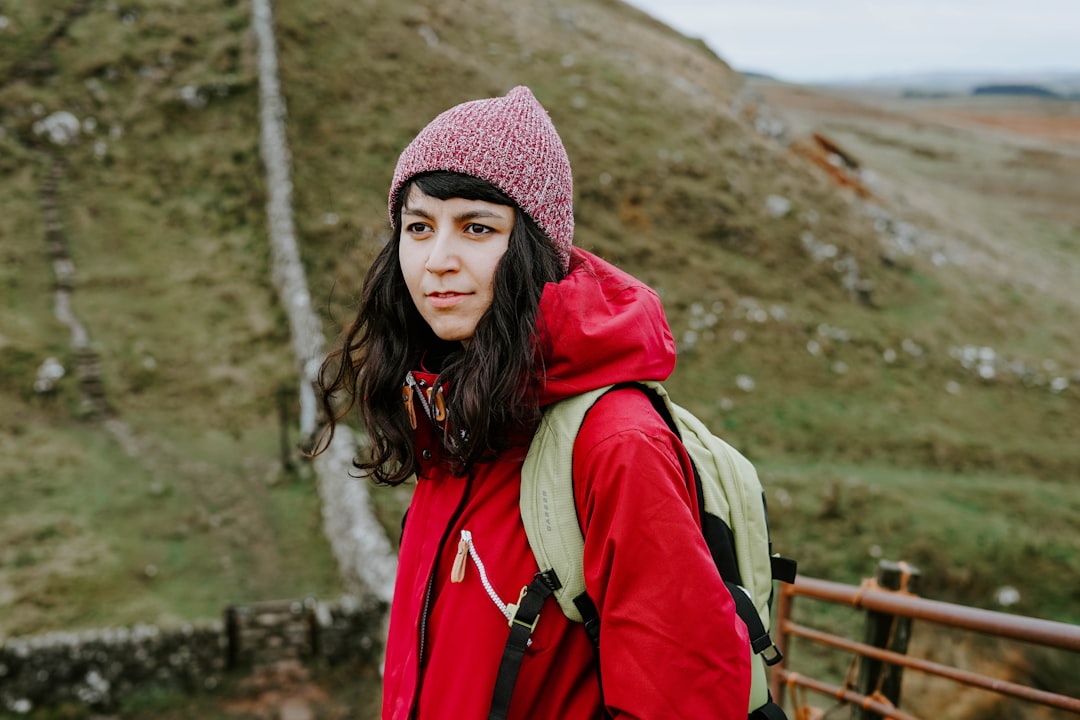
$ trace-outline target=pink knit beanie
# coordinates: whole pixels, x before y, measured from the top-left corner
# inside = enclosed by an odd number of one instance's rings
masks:
[[[394,199],[407,180],[418,173],[439,170],[468,174],[489,182],[513,199],[552,240],[564,264],[568,268],[574,226],[571,170],[567,154],[559,136],[546,111],[527,87],[517,86],[505,96],[466,102],[445,111],[428,124],[401,154],[396,167],[389,195],[391,222],[393,222]]]

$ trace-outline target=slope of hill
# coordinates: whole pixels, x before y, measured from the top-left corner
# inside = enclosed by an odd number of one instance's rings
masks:
[[[3,502],[0,633],[11,633],[107,623],[217,615],[228,598],[331,594],[339,585],[321,537],[317,502],[309,487],[289,479],[281,470],[277,420],[279,387],[294,384],[283,313],[276,307],[268,269],[258,151],[257,108],[247,8],[216,3],[160,3],[126,7],[56,2],[25,4],[11,10],[0,57],[3,264],[0,383]],[[71,286],[70,307],[84,329],[110,415],[86,418],[70,330],[53,316],[57,286]],[[39,196],[55,160],[61,163],[54,190],[59,224],[47,224]],[[34,390],[40,367],[52,356],[67,373],[51,389]],[[57,244],[69,259],[67,280],[60,284],[53,271]]]
[[[1075,146],[1042,139],[1003,145],[993,129],[957,130],[955,117],[906,116],[852,102],[855,112],[828,129],[863,167],[853,171],[834,152],[816,165],[800,141],[822,121],[813,95],[774,101],[773,118],[722,59],[616,0],[557,0],[514,7],[488,0],[400,3],[383,0],[276,3],[282,85],[288,106],[298,232],[314,300],[323,310],[329,340],[349,320],[364,270],[386,234],[385,191],[397,152],[433,115],[454,103],[528,83],[550,111],[574,163],[579,243],[652,283],[662,293],[682,354],[669,389],[762,466],[781,547],[800,557],[806,573],[856,581],[880,553],[924,564],[928,595],[991,606],[1002,583],[1026,588],[1018,611],[1076,621],[1079,596],[1059,578],[1080,570],[1075,519],[1080,452],[1075,427],[1080,395],[1080,219],[1067,197],[1077,178]],[[49,0],[12,8],[0,48],[0,406],[0,633],[215,615],[228,600],[337,593],[341,589],[319,527],[317,499],[301,464],[283,468],[282,446],[295,446],[292,369],[286,323],[271,290],[257,130],[257,95],[246,3],[151,0],[126,4]],[[106,410],[85,415],[70,326],[56,319],[57,279],[41,197],[54,166],[55,199],[74,275],[62,282],[96,359]],[[34,388],[52,356],[67,373]],[[860,181],[867,194],[839,186],[828,166]],[[401,492],[380,494],[388,518],[397,512]]]

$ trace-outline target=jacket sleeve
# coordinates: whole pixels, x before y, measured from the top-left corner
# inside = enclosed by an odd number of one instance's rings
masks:
[[[642,393],[630,388],[609,393],[593,407],[579,433],[574,448],[575,498],[585,540],[584,567],[586,590],[600,612],[600,671],[605,704],[614,718],[654,720],[674,718],[746,718],[750,691],[750,651],[745,628],[737,616],[733,601],[719,577],[699,528],[690,461],[680,443]]]

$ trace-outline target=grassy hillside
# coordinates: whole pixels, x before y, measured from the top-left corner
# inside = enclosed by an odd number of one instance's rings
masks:
[[[286,326],[270,285],[264,224],[252,50],[246,5],[156,3],[137,6],[55,2],[23,4],[11,9],[0,56],[2,244],[0,338],[0,431],[3,522],[0,526],[0,635],[144,620],[216,616],[229,600],[335,593],[339,585],[319,528],[319,509],[312,488],[284,475],[278,461],[277,390],[293,382]],[[75,275],[72,303],[97,353],[107,402],[128,433],[114,433],[101,419],[83,418],[70,334],[53,316],[53,273],[39,193],[55,157],[64,163],[56,197]],[[78,118],[79,134],[64,146],[52,142],[43,124],[61,110]],[[34,392],[36,373],[47,357],[56,357],[68,371],[51,393]]]
[[[669,389],[757,462],[768,485],[778,547],[800,559],[805,573],[851,582],[871,573],[877,556],[921,564],[928,596],[993,607],[1000,586],[1022,588],[1018,612],[1080,623],[1080,590],[1060,580],[1079,572],[1080,392],[1080,217],[1069,190],[1079,182],[1074,103],[1013,114],[1057,117],[1066,135],[1013,136],[980,107],[895,104],[777,86],[751,88],[707,49],[615,0],[555,0],[518,7],[486,0],[402,3],[379,0],[282,0],[274,7],[293,161],[297,228],[309,282],[330,341],[351,316],[363,271],[386,235],[385,192],[400,148],[436,113],[455,103],[528,84],[549,110],[566,144],[575,171],[577,244],[606,256],[660,290],[680,344],[680,363]],[[271,288],[258,141],[254,51],[246,2],[152,0],[131,3],[43,0],[3,8],[10,23],[0,34],[0,634],[217,615],[228,601],[341,591],[319,524],[317,495],[303,470],[282,467],[279,416],[295,426],[287,324]],[[54,317],[54,273],[40,195],[57,160],[56,198],[75,273],[71,298],[98,360],[110,416],[86,415],[69,330]],[[788,141],[816,130],[833,137],[860,162],[869,198],[845,189]],[[52,356],[67,369],[52,391],[34,391],[39,368]],[[765,131],[758,93],[787,125],[787,138]],[[61,110],[79,124],[65,145],[49,139]],[[384,492],[380,501],[391,525],[400,496]]]

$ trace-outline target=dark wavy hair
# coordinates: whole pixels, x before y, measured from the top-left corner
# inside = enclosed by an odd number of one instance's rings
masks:
[[[325,359],[319,377],[320,403],[327,422],[314,454],[328,448],[337,424],[355,407],[371,438],[370,456],[354,460],[355,467],[369,472],[377,484],[398,485],[418,471],[413,431],[401,398],[406,373],[421,366],[438,374],[438,384],[446,384],[448,416],[455,438],[443,437],[444,453],[457,473],[467,473],[475,462],[494,457],[512,445],[515,432],[538,421],[540,414],[536,389],[543,362],[537,338],[538,304],[546,283],[560,281],[566,273],[551,239],[508,196],[489,183],[469,175],[441,171],[419,174],[404,184],[393,203],[394,233],[366,274],[358,315],[344,334],[342,344]],[[494,273],[493,303],[479,320],[470,343],[446,342],[437,337],[417,310],[409,294],[398,262],[402,205],[413,184],[427,195],[443,200],[455,198],[485,201],[513,207],[516,215],[507,248]]]

